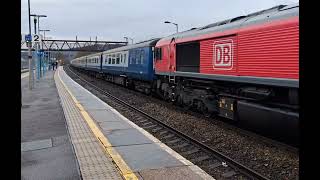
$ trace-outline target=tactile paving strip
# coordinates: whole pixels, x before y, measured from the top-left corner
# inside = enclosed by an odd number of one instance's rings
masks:
[[[74,147],[77,159],[79,163],[82,178],[85,180],[90,179],[104,179],[108,180],[115,179],[122,179],[122,178],[117,168],[110,157],[104,152],[103,148],[95,137],[90,129],[81,115],[79,110],[66,90],[58,77],[57,71],[54,77],[58,91],[68,127],[68,130],[71,137],[71,141]]]

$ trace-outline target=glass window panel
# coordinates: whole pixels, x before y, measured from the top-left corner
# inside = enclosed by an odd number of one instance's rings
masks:
[[[130,58],[130,64],[135,64],[135,54],[132,54]]]
[[[144,50],[141,50],[140,59],[141,62],[139,63],[144,64]]]
[[[135,55],[136,60],[136,64],[140,64],[140,54],[138,50],[136,52],[136,57]]]
[[[117,54],[116,57],[116,64],[119,64],[120,62],[120,54]]]

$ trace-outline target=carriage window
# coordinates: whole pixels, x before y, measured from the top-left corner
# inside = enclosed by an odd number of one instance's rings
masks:
[[[115,54],[112,54],[112,64],[115,64]]]
[[[108,64],[111,64],[111,57],[112,56],[108,55]]]
[[[136,64],[140,64],[140,55],[139,51],[136,51],[136,57],[135,55],[136,60]]]
[[[124,55],[124,63],[126,63],[126,52]]]
[[[119,64],[120,60],[120,54],[117,54],[116,59],[116,64]]]
[[[139,63],[144,64],[144,50],[141,50],[140,59],[141,62]]]
[[[120,62],[122,65],[123,59],[123,54],[120,54]]]
[[[130,58],[130,64],[134,64],[135,62],[135,54],[132,54]]]

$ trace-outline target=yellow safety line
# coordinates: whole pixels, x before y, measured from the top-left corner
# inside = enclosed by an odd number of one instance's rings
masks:
[[[83,107],[79,102],[73,95],[66,85],[62,80],[60,77],[59,70],[58,72],[58,76],[61,82],[69,94],[76,105],[79,109],[81,114],[100,143],[104,148],[105,152],[109,154],[117,166],[120,170],[123,177],[127,180],[138,180],[137,176],[135,175],[131,169],[125,162],[121,156],[112,146],[109,141],[103,134],[99,128],[94,121]]]

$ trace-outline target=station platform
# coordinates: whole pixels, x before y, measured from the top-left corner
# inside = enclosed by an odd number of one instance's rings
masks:
[[[25,72],[21,73],[21,79],[22,79],[29,76],[29,72]]]
[[[44,180],[49,179],[51,180],[72,179],[76,180],[81,178],[76,158],[68,133],[63,110],[60,104],[59,96],[56,89],[55,82],[53,78],[54,72],[48,71],[42,79],[38,80],[34,83],[34,89],[29,91],[29,89],[27,76],[21,78],[21,93],[22,97],[21,118],[21,180],[41,179]]]
[[[141,179],[145,180],[154,179],[181,179],[185,180],[214,179],[197,166],[193,164],[154,137],[146,131],[136,125],[107,104],[78,84],[74,81],[64,72],[63,67],[59,67],[54,75],[54,79],[61,103],[69,136],[69,141],[72,147],[74,156],[79,170],[79,175],[83,179]]]

